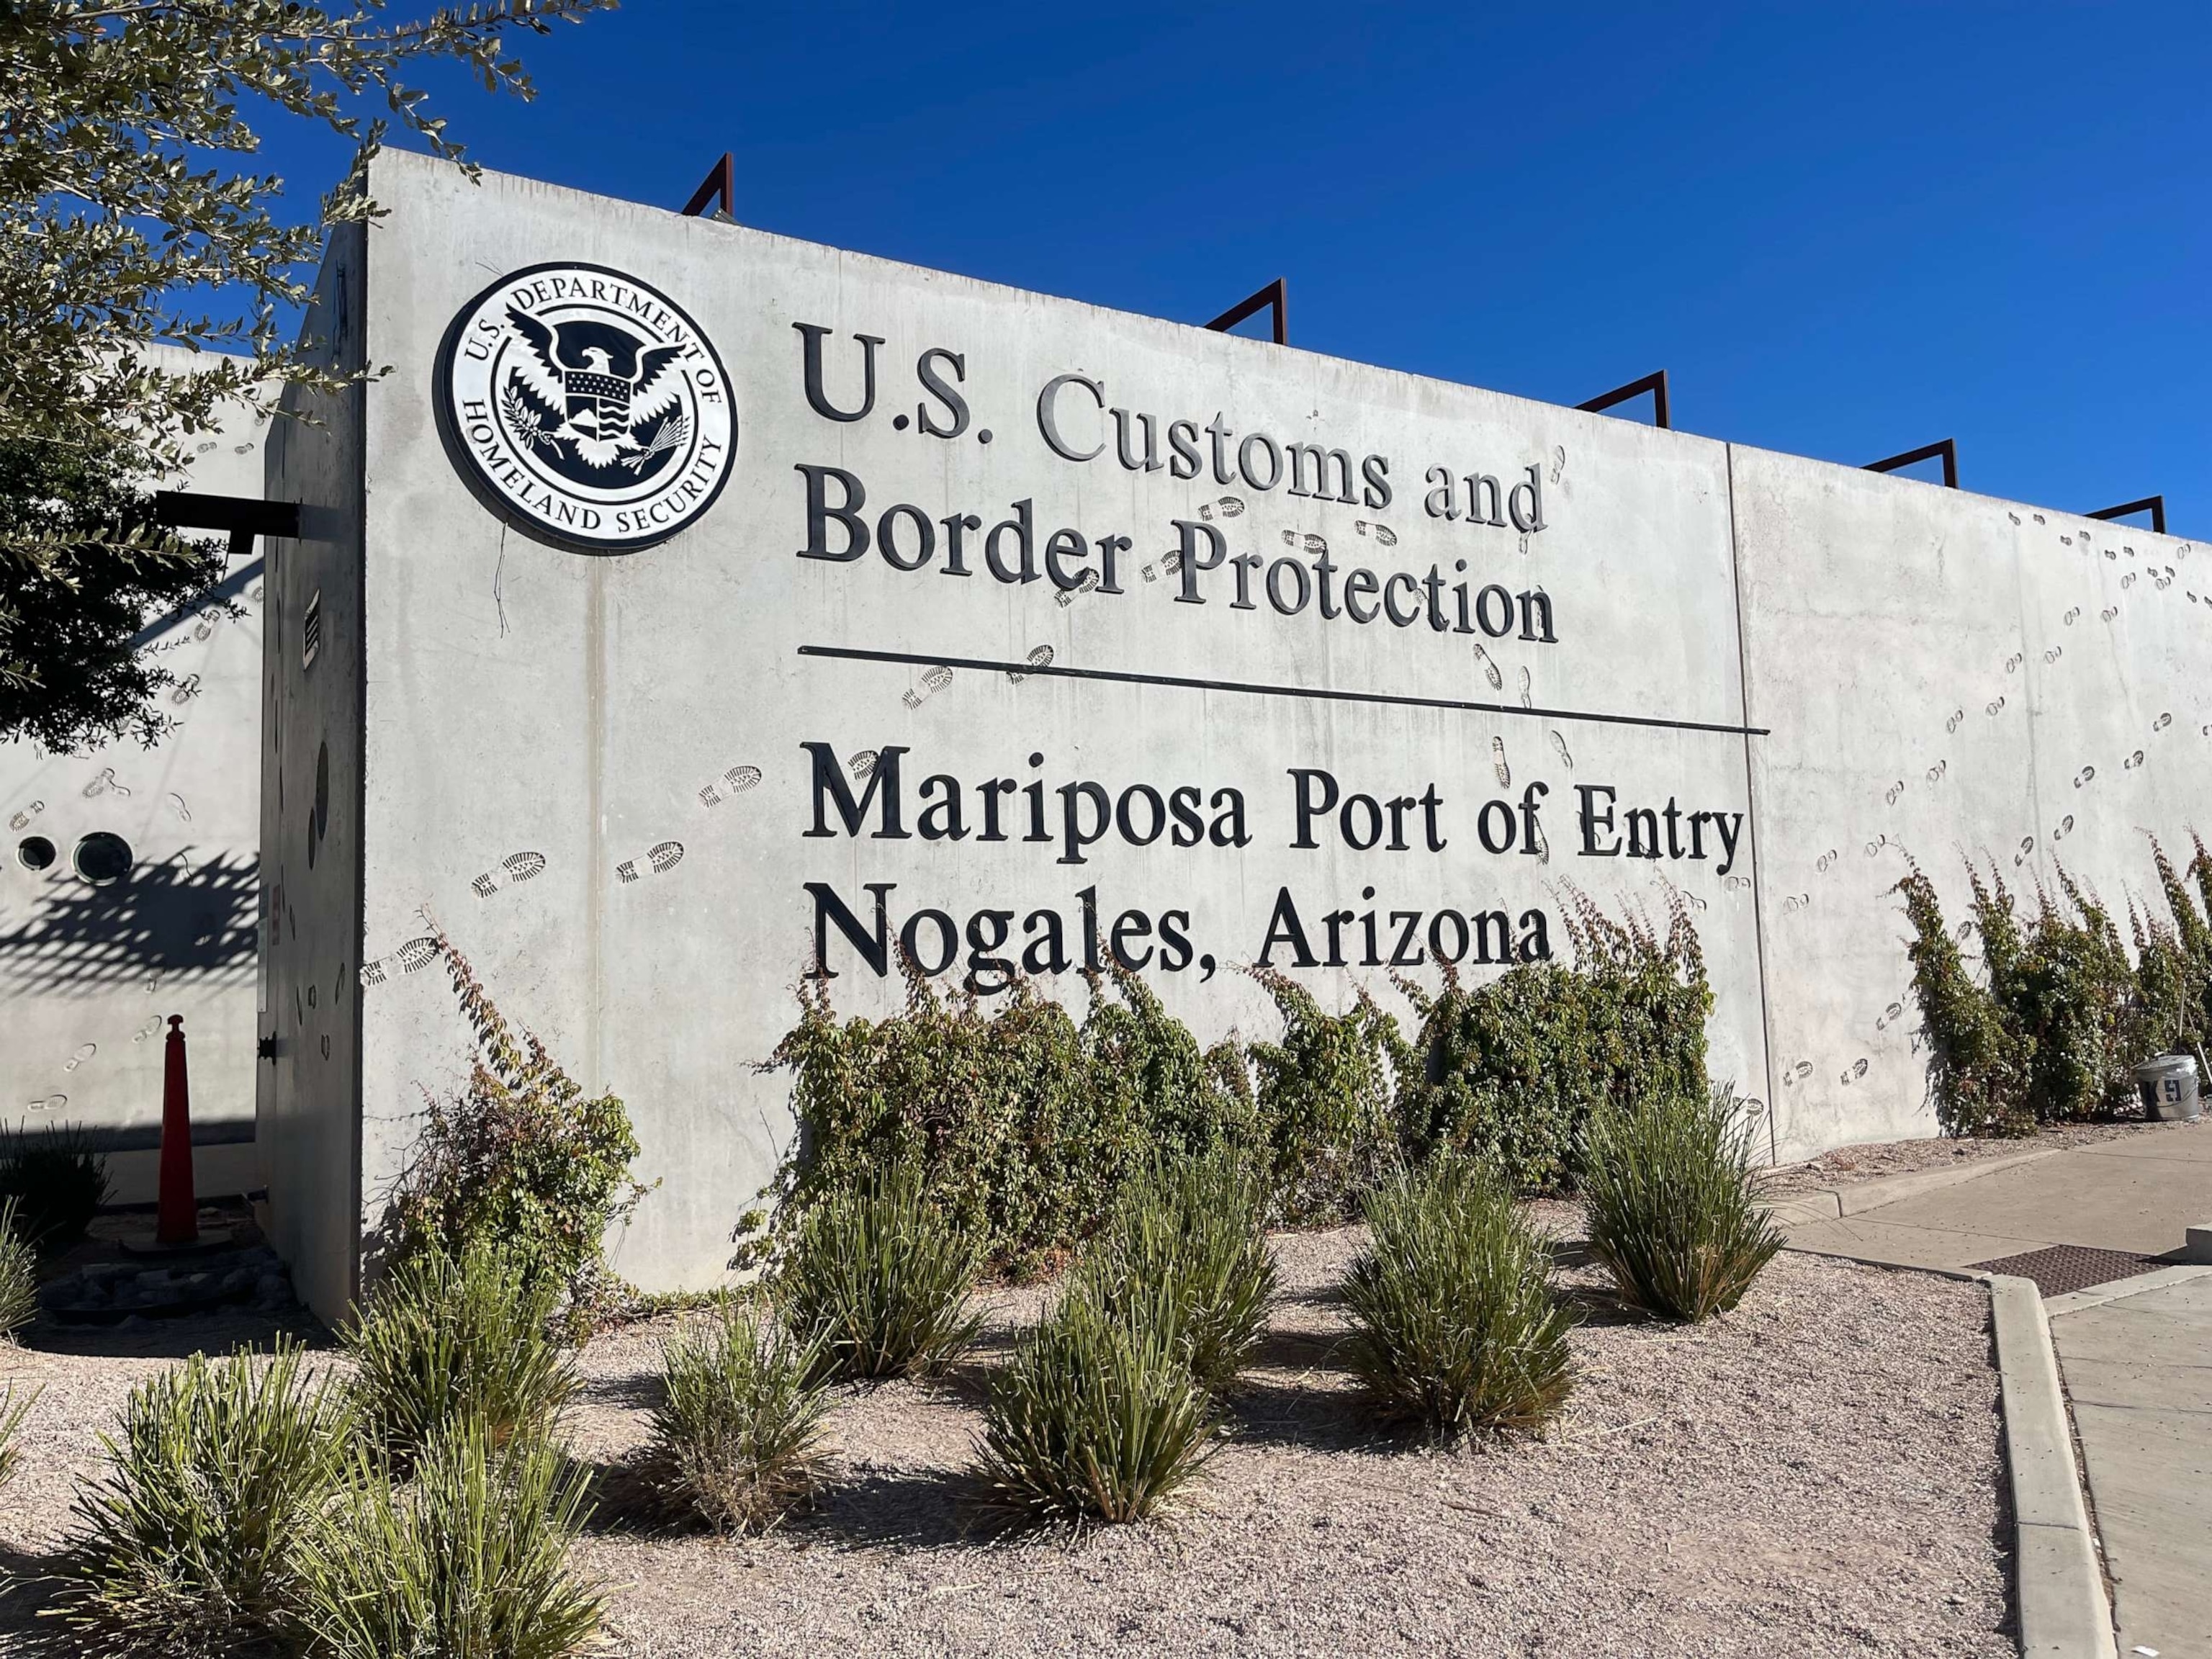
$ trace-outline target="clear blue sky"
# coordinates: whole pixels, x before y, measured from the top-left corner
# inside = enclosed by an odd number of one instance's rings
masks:
[[[1141,313],[1200,322],[1279,273],[1289,280],[1291,341],[1301,347],[1565,403],[1666,367],[1681,429],[1852,463],[1955,435],[1968,489],[2082,511],[2163,490],[2176,532],[2212,536],[2212,5],[1744,4],[1470,7],[719,4],[639,0],[524,49],[542,91],[534,105],[493,99],[453,76],[431,80],[454,131],[486,166],[674,208],[724,149],[736,154],[738,220],[775,231]],[[307,192],[339,167],[335,146],[273,132],[269,161]]]

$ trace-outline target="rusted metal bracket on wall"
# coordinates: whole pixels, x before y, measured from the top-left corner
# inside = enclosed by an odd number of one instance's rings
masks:
[[[1287,344],[1286,304],[1286,281],[1279,276],[1273,282],[1203,326],[1209,331],[1226,332],[1263,308],[1273,308],[1273,342],[1279,345]]]
[[[2162,492],[2132,501],[2088,514],[2087,518],[2100,520],[2113,520],[2148,512],[2151,520],[2150,527],[2154,533],[2166,534],[2165,507]]]
[[[1946,439],[1865,465],[1862,470],[1881,472],[1891,472],[1929,459],[1941,458],[1942,464],[1942,481],[1944,488],[1959,489],[1955,440]]]
[[[231,556],[245,556],[252,553],[256,534],[296,539],[300,532],[300,509],[297,503],[251,498],[160,490],[152,496],[152,516],[155,523],[172,528],[202,529],[228,532]]]
[[[719,197],[720,206],[711,217],[723,222],[734,222],[734,173],[732,155],[726,151],[711,169],[680,212],[683,216],[698,216],[703,213],[708,203]]]
[[[1662,429],[1671,429],[1668,372],[1662,369],[1574,406],[1579,410],[1586,412],[1603,412],[1647,392],[1650,393],[1654,400],[1655,426]]]

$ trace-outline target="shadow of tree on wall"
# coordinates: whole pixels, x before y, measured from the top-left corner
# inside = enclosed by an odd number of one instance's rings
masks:
[[[195,867],[182,859],[135,869],[128,878],[102,888],[69,879],[48,884],[27,919],[0,933],[0,990],[90,995],[139,980],[179,975],[202,985],[237,982],[252,974],[257,946],[258,861],[252,855],[227,854]]]

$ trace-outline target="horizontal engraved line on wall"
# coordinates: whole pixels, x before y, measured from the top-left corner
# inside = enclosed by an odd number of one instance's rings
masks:
[[[1382,692],[1261,684],[1133,672],[830,646],[804,645],[796,647],[800,656],[1006,673],[1020,677],[1056,677],[1128,684],[1492,714],[1518,717],[1744,736],[1770,736],[1771,728],[1641,715],[1585,711]]]

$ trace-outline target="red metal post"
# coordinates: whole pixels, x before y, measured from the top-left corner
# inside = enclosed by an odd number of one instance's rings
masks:
[[[198,1239],[197,1206],[193,1174],[185,1044],[181,1016],[170,1016],[167,1038],[160,1159],[156,1243],[169,1245],[190,1244]]]

